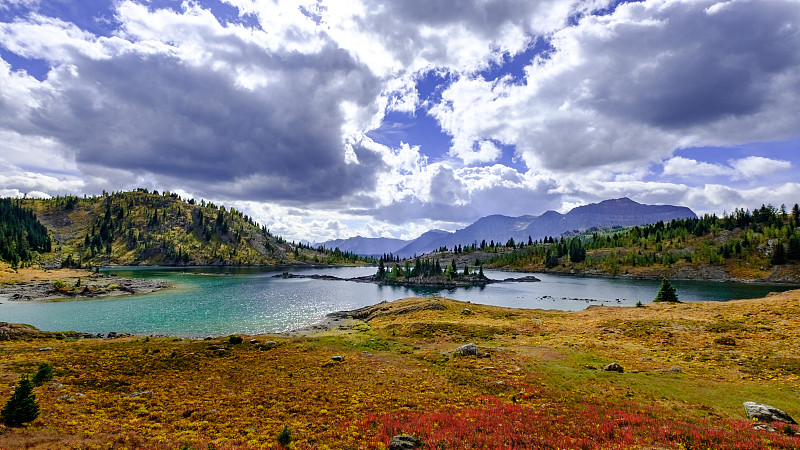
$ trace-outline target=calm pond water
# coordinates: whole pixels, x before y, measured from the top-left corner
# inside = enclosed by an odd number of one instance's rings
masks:
[[[446,290],[406,288],[340,281],[271,278],[279,272],[250,268],[205,268],[117,268],[106,271],[125,277],[142,277],[163,279],[172,287],[155,293],[88,300],[71,300],[48,302],[15,302],[0,298],[0,321],[30,324],[48,331],[73,330],[95,333],[124,332],[140,335],[162,334],[189,337],[238,333],[251,334],[285,331],[313,324],[330,312],[351,309],[406,297],[439,295],[469,302],[511,307],[568,310],[581,310],[592,304],[631,306],[637,302],[650,303],[660,287],[658,281],[534,274],[543,281],[531,283],[499,283],[486,286]],[[726,301],[731,299],[761,297],[770,292],[790,290],[791,286],[761,285],[676,280],[673,284],[681,301]],[[350,267],[346,268],[312,268],[292,269],[292,273],[332,275],[343,278],[374,274],[375,267]],[[526,274],[486,271],[487,276],[494,279],[521,277]]]

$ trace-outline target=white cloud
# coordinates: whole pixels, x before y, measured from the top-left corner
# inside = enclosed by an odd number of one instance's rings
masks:
[[[786,170],[791,168],[791,162],[783,160],[778,160],[757,156],[752,156],[744,158],[733,160],[729,162],[744,178],[752,179],[753,178],[767,176],[781,170]]]
[[[797,188],[778,179],[773,186],[764,179],[793,169],[792,163],[765,155],[728,159],[726,163],[710,163],[674,154],[675,149],[789,139],[798,136],[800,111],[800,9],[794,1],[734,2],[655,0],[617,5],[612,13],[593,17],[591,11],[608,6],[609,1],[515,0],[464,1],[455,7],[450,0],[379,1],[375,0],[222,0],[239,9],[240,22],[219,20],[202,2],[185,2],[173,9],[157,9],[147,2],[118,1],[106,36],[95,35],[64,18],[46,17],[37,11],[37,0],[11,0],[0,5],[4,12],[29,7],[31,11],[0,23],[0,47],[21,57],[42,60],[51,68],[42,82],[0,59],[0,192],[46,194],[144,188],[182,192],[238,207],[280,233],[296,239],[322,240],[350,235],[412,237],[431,227],[453,229],[489,213],[534,214],[624,195],[646,202],[698,205],[702,212],[752,201],[759,196],[788,198]],[[365,134],[380,127],[386,112],[414,114],[429,112],[452,138],[448,154],[440,155],[409,136],[395,148],[376,143]],[[516,69],[498,65],[527,51],[534,42],[553,49],[526,62],[523,76],[481,74],[483,69]],[[423,98],[416,85],[433,73],[442,76],[441,97]],[[516,169],[497,163],[508,145],[529,169]],[[702,184],[703,177],[728,177],[727,184]],[[702,181],[688,187],[688,177]]]
[[[504,144],[515,144],[530,168],[565,173],[603,167],[624,173],[669,158],[676,148],[741,144],[761,140],[787,139],[800,132],[796,118],[800,113],[800,35],[796,31],[800,10],[795,2],[735,2],[709,16],[704,11],[712,2],[650,1],[620,4],[612,15],[584,17],[576,26],[563,28],[552,34],[553,51],[547,59],[535,59],[526,69],[525,84],[514,80],[486,81],[478,76],[462,76],[443,93],[443,101],[431,111],[445,130],[454,137],[452,151],[460,156],[482,139],[494,139]]]
[[[44,192],[46,195],[69,194],[81,191],[84,186],[83,180],[78,180],[67,177],[57,177],[45,175],[40,173],[28,172],[23,171],[11,175],[5,174],[0,174],[0,190],[7,192],[16,192],[25,194],[30,193],[42,197]]]
[[[731,176],[736,173],[732,168],[716,164],[701,162],[691,159],[678,156],[670,159],[664,163],[663,174],[666,175],[681,177],[711,177],[723,175]]]

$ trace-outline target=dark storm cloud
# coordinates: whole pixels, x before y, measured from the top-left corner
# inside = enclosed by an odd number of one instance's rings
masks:
[[[659,128],[672,129],[700,126],[727,118],[753,114],[768,106],[773,99],[769,90],[774,78],[795,69],[800,61],[800,32],[800,8],[796,2],[741,2],[706,11],[698,5],[675,4],[653,14],[653,19],[662,21],[662,25],[642,27],[642,23],[627,23],[614,27],[615,36],[612,43],[602,39],[587,42],[586,53],[616,64],[605,65],[605,76],[594,78],[586,86],[595,93],[587,102],[602,112],[640,121]]]
[[[775,1],[764,2],[658,1],[623,4],[607,16],[584,16],[576,25],[556,31],[550,40],[554,50],[544,59],[535,60],[527,67],[526,84],[488,82],[476,77],[462,77],[441,94],[444,100],[430,109],[455,142],[473,143],[476,139],[493,139],[517,147],[528,167],[560,173],[597,169],[627,172],[667,159],[678,148],[693,146],[727,146],[759,141],[789,139],[800,134],[800,29],[800,8],[795,1]]]
[[[53,137],[75,150],[78,163],[148,173],[180,180],[182,185],[208,195],[228,195],[246,199],[316,201],[323,202],[374,187],[376,174],[382,163],[372,152],[359,148],[354,149],[359,163],[346,163],[343,145],[342,126],[345,120],[340,106],[344,100],[365,108],[378,94],[380,89],[376,79],[344,51],[329,43],[312,55],[286,51],[269,53],[253,45],[227,37],[228,42],[213,42],[218,46],[232,49],[230,54],[219,52],[213,62],[224,62],[223,69],[213,70],[205,65],[194,65],[170,55],[127,52],[111,58],[97,60],[78,55],[71,61],[78,73],[72,76],[66,68],[62,69],[54,92],[31,117],[39,133]],[[266,85],[249,89],[237,85],[233,74],[241,68],[265,73]],[[214,186],[216,192],[207,192],[203,187]]]

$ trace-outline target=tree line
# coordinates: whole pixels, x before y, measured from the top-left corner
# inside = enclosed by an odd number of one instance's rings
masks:
[[[20,205],[20,201],[2,197],[0,201],[0,260],[10,263],[13,268],[29,263],[34,259],[36,252],[51,252],[52,242],[46,227],[40,223],[33,211]]]
[[[485,279],[482,264],[477,264],[471,269],[467,263],[460,272],[458,268],[454,257],[448,265],[442,266],[439,259],[416,257],[412,266],[410,260],[406,260],[402,266],[396,262],[393,258],[386,261],[382,258],[379,259],[377,272],[373,278],[378,281],[400,281],[412,278],[433,278],[442,277],[448,280],[469,278],[478,279]],[[392,268],[387,268],[386,262],[393,262]]]
[[[486,263],[501,267],[514,267],[528,265],[543,265],[548,268],[567,263],[583,263],[587,266],[600,266],[613,273],[623,266],[649,266],[661,264],[667,267],[680,261],[715,264],[722,264],[731,259],[747,260],[767,257],[770,264],[779,265],[800,260],[800,208],[796,203],[790,212],[783,204],[779,209],[767,204],[753,210],[736,209],[730,214],[724,213],[721,217],[713,214],[700,217],[674,220],[667,223],[660,221],[653,224],[611,231],[597,230],[579,235],[569,235],[556,239],[549,237],[526,246],[517,246],[514,251],[495,256]]]

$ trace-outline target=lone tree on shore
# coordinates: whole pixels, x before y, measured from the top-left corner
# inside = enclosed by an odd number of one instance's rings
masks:
[[[679,301],[675,290],[671,285],[666,278],[662,279],[660,288],[658,293],[654,300],[654,303],[665,302],[677,303],[681,301]]]

